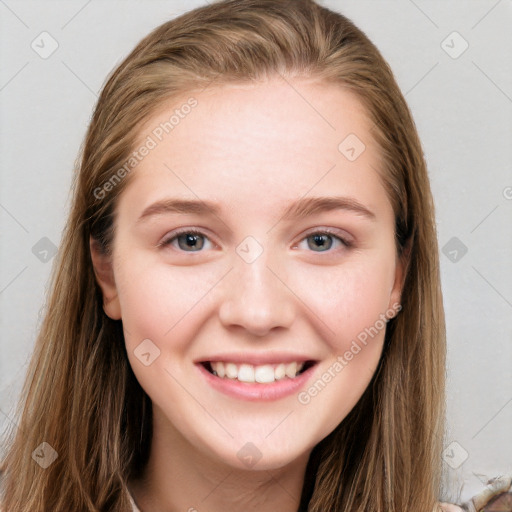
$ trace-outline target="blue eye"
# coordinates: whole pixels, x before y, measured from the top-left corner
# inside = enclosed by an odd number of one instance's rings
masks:
[[[301,242],[305,240],[312,243],[308,243],[308,248],[319,248],[322,250],[318,251],[314,250],[313,252],[329,252],[329,249],[331,249],[334,243],[332,240],[334,239],[340,242],[343,247],[350,247],[351,245],[348,241],[336,235],[329,230],[325,230],[312,233],[305,237]]]
[[[193,229],[185,229],[178,232],[161,242],[158,246],[166,246],[171,245],[175,247],[175,240],[178,244],[177,249],[186,252],[201,252],[205,245],[204,239],[209,241],[207,236],[199,230]],[[311,241],[307,246],[315,252],[327,252],[333,247],[333,240],[337,240],[343,247],[347,248],[351,247],[351,243],[335,234],[329,230],[325,229],[324,230],[311,233],[300,241]],[[319,251],[313,249],[320,248]]]
[[[173,245],[172,242],[176,240],[178,244],[180,250],[184,250],[186,252],[200,252],[204,245],[204,242],[201,242],[201,239],[208,239],[202,232],[194,229],[186,229],[174,234],[172,237],[165,240],[158,245],[162,246]],[[188,251],[187,249],[193,249],[192,251]]]

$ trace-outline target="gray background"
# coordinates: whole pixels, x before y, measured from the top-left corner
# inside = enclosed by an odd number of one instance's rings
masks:
[[[390,64],[412,110],[422,139],[435,198],[448,340],[447,434],[443,465],[446,485],[445,500],[461,502],[482,489],[488,478],[512,471],[512,314],[512,36],[512,0],[478,0],[442,1],[408,0],[380,1],[330,1],[321,3],[350,17],[376,44]],[[69,203],[70,176],[98,93],[108,73],[150,29],[204,1],[40,1],[0,0],[1,63],[0,67],[1,135],[0,159],[1,167],[0,209],[1,241],[0,296],[1,305],[0,380],[0,430],[13,421],[13,406],[17,398],[44,309],[45,293],[52,263],[53,247],[58,246]],[[52,45],[59,45],[50,56]]]

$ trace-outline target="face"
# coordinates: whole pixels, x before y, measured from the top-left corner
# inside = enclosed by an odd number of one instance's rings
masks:
[[[393,211],[378,172],[383,166],[363,107],[354,94],[338,86],[296,79],[289,83],[274,79],[262,84],[215,86],[193,96],[197,104],[185,109],[189,95],[162,106],[140,131],[140,145],[152,146],[137,164],[117,204],[112,260],[105,261],[93,250],[93,260],[105,298],[105,312],[114,319],[122,319],[128,357],[136,377],[153,402],[156,435],[170,434],[203,455],[237,468],[245,468],[258,458],[258,469],[280,468],[307,453],[345,418],[368,386],[382,353],[386,318],[398,313],[402,270],[395,248]],[[181,114],[171,130],[166,124],[177,109]]]

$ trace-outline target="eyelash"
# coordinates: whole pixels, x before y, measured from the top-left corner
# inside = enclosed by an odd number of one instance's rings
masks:
[[[181,235],[184,234],[198,235],[207,238],[209,237],[199,230],[192,228],[184,228],[172,234],[172,236],[164,240],[157,245],[157,247],[166,247],[168,246]],[[352,243],[343,238],[338,235],[332,230],[328,228],[323,228],[322,230],[314,231],[309,233],[301,239],[299,243],[314,235],[328,235],[339,240],[343,246],[343,247],[347,249],[352,247]],[[318,251],[319,255],[323,252],[330,253],[335,252],[330,249],[326,251]],[[178,249],[181,252],[188,252],[192,253],[197,252],[203,252],[201,251],[182,251]]]

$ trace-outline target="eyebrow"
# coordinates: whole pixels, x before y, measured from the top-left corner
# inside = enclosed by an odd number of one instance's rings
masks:
[[[376,222],[376,214],[354,198],[337,196],[331,197],[317,197],[303,198],[290,204],[286,209],[282,217],[283,220],[293,220],[302,219],[314,214],[341,209],[355,213]]]
[[[299,220],[315,214],[339,209],[353,212],[370,220],[376,221],[376,215],[364,205],[355,199],[350,197],[333,196],[331,197],[313,197],[300,199],[287,205],[281,218],[283,220]],[[219,204],[209,201],[194,200],[186,199],[169,198],[157,202],[147,207],[136,221],[140,222],[150,217],[167,213],[182,214],[191,214],[220,216],[221,208]]]

